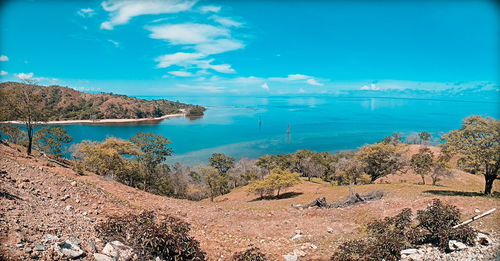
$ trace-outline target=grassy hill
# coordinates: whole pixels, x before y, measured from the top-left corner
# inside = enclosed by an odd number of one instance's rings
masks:
[[[105,119],[135,119],[159,117],[169,114],[180,113],[184,111],[190,116],[192,111],[193,116],[198,116],[203,115],[204,107],[161,99],[151,101],[128,96],[109,93],[105,93],[93,94],[81,92],[67,87],[57,86],[35,86],[34,94],[42,96],[42,102],[36,106],[38,107],[49,121],[64,120],[82,120]],[[17,88],[28,87],[24,84],[15,82],[5,82],[0,84],[0,91],[6,91],[7,96]],[[17,119],[8,119],[11,120],[19,120]]]

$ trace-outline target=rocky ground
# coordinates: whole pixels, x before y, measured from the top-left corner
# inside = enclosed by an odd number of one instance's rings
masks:
[[[101,255],[109,242],[100,241],[94,229],[94,225],[110,215],[140,212],[142,210],[153,210],[159,215],[168,214],[181,218],[192,225],[191,235],[198,241],[210,260],[230,260],[234,252],[243,250],[252,245],[259,247],[271,260],[328,260],[338,244],[344,240],[359,236],[362,227],[373,218],[396,215],[402,208],[422,209],[436,197],[441,198],[444,202],[456,205],[466,218],[475,215],[475,210],[485,211],[494,207],[500,208],[499,199],[465,195],[454,195],[436,196],[427,192],[433,189],[440,193],[447,189],[452,192],[468,190],[479,191],[483,182],[480,176],[460,175],[438,187],[407,184],[377,184],[355,187],[357,192],[364,193],[381,189],[389,193],[382,200],[343,209],[295,209],[290,207],[292,203],[301,204],[308,203],[318,197],[326,197],[330,203],[349,195],[348,188],[327,185],[316,182],[306,182],[293,188],[297,196],[276,200],[255,201],[255,195],[250,195],[241,189],[217,198],[215,203],[209,201],[195,202],[156,196],[90,173],[81,177],[71,170],[56,166],[38,157],[27,157],[22,152],[0,145],[0,249],[6,260],[56,260],[63,255],[77,255],[82,260],[93,260],[96,248]],[[417,250],[420,259],[431,260],[440,258],[444,260],[487,260],[498,255],[499,244],[498,227],[500,216],[497,212],[472,224],[479,230],[488,234],[493,244],[486,246],[480,245],[451,253],[445,255],[429,247]],[[97,257],[104,261],[108,261],[118,243],[108,245],[107,255]]]

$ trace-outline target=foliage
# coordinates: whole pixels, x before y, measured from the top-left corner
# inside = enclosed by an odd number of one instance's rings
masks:
[[[272,194],[277,190],[277,197],[279,197],[281,189],[282,190],[301,183],[300,174],[294,173],[287,169],[283,170],[284,169],[274,168],[267,177],[261,180],[257,180],[253,182],[251,182],[247,190],[250,192],[258,194],[262,197],[265,194]]]
[[[229,192],[228,185],[228,180],[226,176],[220,174],[220,172],[215,168],[211,166],[198,166],[197,168],[203,177],[209,193],[211,201],[213,201],[214,197],[220,195],[224,194]]]
[[[26,139],[26,132],[23,131],[17,127],[10,125],[5,124],[0,126],[0,131],[1,135],[0,136],[1,138],[6,140],[7,141],[15,144],[19,144],[23,143]]]
[[[403,152],[404,144],[394,145],[390,143],[379,142],[377,143],[363,146],[356,154],[356,158],[363,163],[365,167],[365,171],[371,178],[371,182],[373,182],[377,179],[396,172],[403,169],[406,165],[405,159],[403,156]]]
[[[200,248],[198,242],[189,235],[190,225],[176,218],[167,215],[164,219],[158,220],[153,212],[144,212],[139,215],[114,216],[97,226],[97,231],[102,239],[106,242],[117,240],[133,248],[134,252],[138,254],[140,260],[152,260],[158,257],[164,260],[205,260],[205,254]]]
[[[483,174],[485,178],[485,194],[491,194],[494,180],[499,177],[500,169],[500,121],[489,117],[482,117],[478,115],[474,115],[465,118],[460,129],[453,130],[441,137],[445,142],[442,146],[443,153],[451,155],[457,154],[463,164],[479,173]]]
[[[66,129],[58,127],[43,127],[35,133],[35,141],[40,144],[40,148],[45,152],[53,155],[60,158],[63,157],[63,143],[69,143],[73,141],[72,137],[68,135]]]
[[[247,185],[251,181],[259,179],[265,174],[264,169],[256,165],[256,160],[251,160],[247,158],[242,158],[237,162],[236,162],[232,168],[228,172],[228,177],[230,184],[230,188],[234,188]]]
[[[258,247],[253,246],[247,249],[247,250],[235,253],[232,258],[233,261],[268,261],[269,259],[262,253]]]
[[[146,133],[140,132],[130,139],[131,141],[143,153],[136,154],[139,162],[144,166],[145,170],[144,190],[147,190],[156,179],[157,172],[156,168],[164,161],[165,161],[167,156],[172,156],[172,149],[167,147],[171,141],[161,135],[157,135],[150,132]]]
[[[423,131],[418,134],[418,135],[422,144],[423,142],[424,144],[429,142],[431,137],[431,136],[427,131]]]
[[[340,245],[332,257],[332,260],[400,260],[400,250],[414,247],[417,245],[430,243],[438,246],[443,250],[448,250],[448,240],[457,240],[470,245],[474,245],[475,231],[469,226],[464,226],[454,229],[451,227],[457,224],[460,219],[460,213],[454,206],[442,204],[439,199],[435,199],[432,204],[425,210],[418,211],[417,215],[418,225],[412,224],[412,212],[410,208],[403,209],[400,213],[393,217],[387,217],[382,220],[374,220],[367,225],[367,238],[347,241]]]
[[[131,142],[115,138],[108,138],[102,143],[86,141],[82,141],[78,149],[74,154],[75,157],[80,158],[88,166],[99,174],[104,175],[110,175],[113,177],[116,175],[125,175],[126,172],[132,169],[131,165],[131,161],[123,157],[123,155],[137,155],[141,153],[135,147]]]
[[[428,148],[426,147],[422,147],[417,154],[412,155],[410,163],[411,166],[416,173],[422,177],[422,184],[425,184],[425,175],[429,174],[432,171],[434,155],[432,151]]]
[[[195,105],[190,107],[186,116],[191,117],[199,117],[204,115],[204,111],[207,110],[203,107],[198,105]]]
[[[34,81],[30,80],[25,80],[26,84],[16,83],[14,88],[10,90],[4,90],[3,92],[6,97],[0,101],[0,111],[3,111],[0,117],[4,120],[19,120],[25,123],[28,139],[27,150],[27,154],[31,155],[33,140],[34,127],[37,123],[46,119],[45,114],[39,108],[42,103],[42,97],[38,94],[35,93],[36,86]]]
[[[220,174],[225,176],[227,174],[228,170],[234,166],[234,158],[226,155],[222,153],[213,153],[209,159],[209,165],[215,168],[219,171]]]
[[[337,183],[339,185],[349,185],[366,184],[371,181],[371,177],[365,173],[363,163],[354,157],[343,157],[338,160],[338,162],[333,163],[333,167],[334,173],[333,178]]]

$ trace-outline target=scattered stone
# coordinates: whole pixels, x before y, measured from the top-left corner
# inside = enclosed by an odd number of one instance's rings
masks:
[[[118,241],[112,241],[114,242],[107,243],[104,248],[103,247],[102,253],[109,256],[114,257],[118,260],[122,261],[120,260],[126,261],[131,259],[134,255],[133,250],[131,247],[127,246],[122,243]]]
[[[59,252],[63,257],[76,258],[78,258],[84,255],[83,249],[82,251],[79,246],[75,245],[69,241],[66,241],[62,243],[56,243],[55,246],[55,250]]]
[[[46,251],[48,248],[46,246],[42,245],[36,245],[35,248],[36,251]]]
[[[481,211],[480,210],[476,208],[474,211],[476,213],[480,213]]]
[[[32,251],[32,249],[30,248],[26,248],[25,251],[27,253],[31,253]]]
[[[59,200],[63,201],[68,200],[66,199],[70,198],[70,195],[68,194],[64,195],[66,196],[61,197],[61,199]]]
[[[76,187],[77,186],[77,182],[76,181],[72,181],[74,182],[71,182],[71,186]]]
[[[295,235],[291,238],[292,241],[298,239],[302,238],[304,236],[300,234],[297,234]]]
[[[455,240],[450,240],[449,243],[449,249],[453,251],[458,251],[466,249],[467,247],[466,245],[462,243]]]
[[[313,244],[312,244],[309,246],[313,249],[317,249],[317,246]]]
[[[486,235],[482,233],[478,233],[477,236],[477,242],[481,245],[487,246],[492,244],[492,240]]]
[[[333,233],[334,232],[333,229],[334,228],[328,227],[327,228],[327,232],[329,233]]]
[[[113,261],[115,260],[111,257],[103,254],[98,253],[94,253],[94,255],[93,255],[95,260],[98,261]]]
[[[402,250],[400,253],[403,257],[403,255],[407,255],[416,254],[418,252],[417,249],[404,249],[406,250]]]
[[[70,205],[67,205],[65,209],[67,210],[65,211],[70,211],[74,208]]]
[[[43,241],[48,242],[50,243],[55,242],[59,240],[59,237],[49,234],[47,234],[43,237],[45,237],[45,240]]]
[[[25,247],[24,246],[24,244],[22,243],[18,243],[17,242],[16,247],[21,248]]]
[[[298,257],[297,255],[293,254],[287,254],[282,256],[284,259],[284,261],[297,261]]]
[[[299,257],[303,257],[306,256],[306,252],[303,251],[298,249],[294,249],[293,253],[295,253],[293,254]]]

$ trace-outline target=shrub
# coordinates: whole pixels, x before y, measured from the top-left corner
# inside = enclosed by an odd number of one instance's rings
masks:
[[[268,260],[265,254],[261,253],[260,249],[254,246],[244,251],[235,253],[232,258],[233,261],[266,261]]]
[[[370,222],[367,226],[367,231],[368,237],[364,239],[350,240],[340,245],[332,257],[332,260],[396,260],[400,259],[400,251],[421,244],[430,243],[437,246],[443,250],[448,250],[448,244],[449,240],[457,240],[472,246],[477,233],[469,226],[462,226],[455,229],[451,228],[458,223],[460,219],[460,213],[455,206],[442,204],[439,199],[435,199],[432,204],[424,210],[418,211],[417,218],[420,224],[416,225],[412,224],[412,214],[411,209],[405,208],[397,215],[393,217],[387,217],[382,220],[377,220]]]
[[[101,237],[107,242],[117,240],[133,248],[138,255],[140,260],[151,260],[157,257],[166,260],[205,260],[205,254],[199,247],[199,243],[189,236],[190,225],[174,217],[168,216],[157,222],[154,212],[145,212],[138,215],[129,214],[131,215],[112,217],[97,226],[97,231]]]
[[[265,179],[261,180],[257,180],[251,183],[248,188],[248,192],[252,192],[260,195],[262,199],[263,194],[273,194],[276,190],[277,192],[276,198],[280,196],[280,191],[293,186],[302,182],[300,179],[300,174],[291,172],[287,169],[283,170],[278,168],[274,168],[271,172]]]

